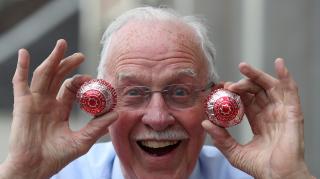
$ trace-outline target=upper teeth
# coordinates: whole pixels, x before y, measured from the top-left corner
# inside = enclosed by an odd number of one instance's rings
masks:
[[[157,148],[166,147],[168,146],[177,144],[179,142],[178,140],[162,141],[156,141],[148,140],[146,141],[141,141],[141,144],[144,146],[151,148]]]

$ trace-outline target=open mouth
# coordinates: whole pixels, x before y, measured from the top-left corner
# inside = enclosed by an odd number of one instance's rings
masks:
[[[144,151],[149,154],[153,156],[162,156],[167,154],[171,152],[178,147],[181,142],[181,140],[170,140],[166,141],[148,140],[140,140],[142,141],[137,141],[138,146]]]

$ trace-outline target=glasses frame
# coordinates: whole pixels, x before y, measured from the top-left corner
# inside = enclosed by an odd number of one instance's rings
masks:
[[[185,84],[181,83],[183,84],[173,84],[165,86],[162,90],[150,90],[150,87],[146,86],[138,85],[129,86],[132,87],[144,88],[149,89],[142,92],[145,94],[140,97],[144,97],[145,106],[147,106],[149,103],[153,93],[161,93],[161,95],[164,100],[164,101],[168,107],[173,108],[186,108],[184,107],[173,107],[170,103],[167,96],[170,96],[168,92],[170,91],[167,88],[171,86],[180,85],[197,86],[193,84]],[[210,82],[202,88],[195,89],[193,92],[204,92],[212,88],[215,84],[214,82]],[[125,89],[127,87],[123,87],[121,88],[116,88],[116,91],[118,91],[121,89]],[[121,96],[118,92],[118,99],[121,100]],[[131,108],[133,105],[129,107]],[[173,99],[172,101],[174,101]],[[194,103],[193,101],[192,103]]]

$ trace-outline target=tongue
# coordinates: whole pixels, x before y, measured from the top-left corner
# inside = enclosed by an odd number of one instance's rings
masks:
[[[138,144],[142,150],[143,150],[149,154],[151,155],[158,156],[162,156],[168,153],[169,153],[175,149],[180,143],[179,141],[177,144],[171,145],[165,147],[155,148],[148,147],[143,145],[139,142],[138,143]]]

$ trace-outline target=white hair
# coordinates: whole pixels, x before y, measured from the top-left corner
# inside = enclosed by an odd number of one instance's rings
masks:
[[[190,27],[195,31],[196,35],[199,39],[201,46],[201,48],[204,54],[208,64],[208,81],[218,82],[218,76],[216,72],[214,64],[216,51],[213,44],[210,40],[207,33],[207,28],[202,19],[195,16],[182,16],[178,14],[173,10],[168,8],[142,7],[139,7],[134,9],[133,9],[126,12],[113,21],[108,27],[104,33],[101,41],[102,47],[100,62],[98,68],[98,78],[104,78],[106,73],[106,67],[108,52],[109,47],[111,42],[112,34],[118,30],[128,22],[136,20],[157,20],[161,21],[174,20],[179,21],[185,24]]]

